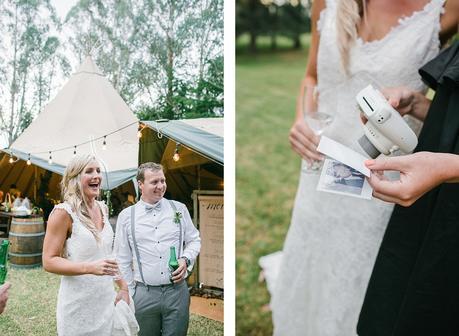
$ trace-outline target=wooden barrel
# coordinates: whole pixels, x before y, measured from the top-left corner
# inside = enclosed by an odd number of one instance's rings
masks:
[[[13,217],[9,233],[10,249],[9,247],[10,264],[12,267],[19,268],[26,268],[39,267],[42,262],[42,251],[45,232],[44,227],[44,222],[42,217],[26,218]]]

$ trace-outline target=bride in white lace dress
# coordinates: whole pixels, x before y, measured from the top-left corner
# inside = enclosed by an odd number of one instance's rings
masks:
[[[316,191],[319,175],[302,173],[296,197],[291,223],[284,246],[282,260],[272,295],[271,305],[275,335],[290,336],[343,336],[356,335],[356,324],[376,255],[393,206],[375,199],[370,201]],[[445,5],[443,0],[420,1],[386,0],[359,1],[349,0],[314,0],[312,14],[313,31],[306,76],[301,86],[317,85],[319,98],[318,110],[334,115],[334,121],[325,132],[327,136],[363,154],[357,142],[363,131],[355,101],[355,94],[373,79],[383,87],[399,86],[403,85],[417,91],[425,90],[417,69],[438,54],[441,40],[455,30],[456,21],[446,22],[447,15],[442,14],[449,4],[453,5],[455,1],[450,1]],[[319,154],[315,150],[319,140],[305,124],[301,109],[301,94],[298,99],[296,120],[290,132],[290,140],[293,150],[304,158],[319,159]]]
[[[114,328],[115,303],[122,299],[130,304],[127,283],[123,279],[115,280],[120,289],[117,295],[115,291],[112,276],[118,275],[118,267],[116,261],[107,257],[112,246],[114,235],[113,231],[108,220],[108,210],[105,204],[96,200],[100,191],[101,181],[100,166],[95,157],[88,155],[80,155],[71,160],[66,169],[61,184],[64,202],[55,206],[54,210],[49,217],[43,250],[43,265],[46,271],[62,275],[57,304],[57,331],[59,336],[74,336],[78,335],[93,336],[113,335]],[[134,335],[138,327],[133,313],[128,313],[128,322],[130,316],[130,324],[125,329],[127,335]]]

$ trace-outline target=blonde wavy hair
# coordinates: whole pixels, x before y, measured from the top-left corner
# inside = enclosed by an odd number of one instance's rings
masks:
[[[336,24],[337,32],[337,40],[338,48],[340,52],[342,65],[345,72],[347,75],[349,72],[349,56],[350,50],[357,38],[357,27],[360,23],[362,16],[365,21],[366,4],[366,0],[339,0],[337,10],[337,20]]]
[[[86,166],[93,161],[97,162],[99,165],[99,162],[95,156],[88,154],[82,154],[76,156],[68,163],[61,181],[61,190],[63,201],[68,203],[82,223],[94,236],[97,242],[100,242],[100,236],[95,224],[91,219],[89,213],[88,200],[84,194],[81,182],[81,176]]]

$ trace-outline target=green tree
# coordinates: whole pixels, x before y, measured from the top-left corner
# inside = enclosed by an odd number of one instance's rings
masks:
[[[64,24],[70,31],[69,44],[81,61],[87,56],[92,56],[94,60],[111,82],[114,87],[120,94],[128,105],[134,104],[143,93],[142,81],[144,73],[141,49],[143,43],[139,40],[137,19],[141,5],[138,1],[122,0],[80,0],[68,13]]]
[[[44,98],[44,94],[38,93],[39,100],[37,105],[33,98],[37,92],[49,86],[52,79],[50,67],[50,60],[57,50],[59,44],[56,38],[51,35],[51,28],[59,30],[59,22],[49,0],[37,0],[33,1],[19,0],[5,0],[0,3],[0,28],[3,34],[0,61],[0,95],[1,99],[0,114],[0,130],[6,132],[9,145],[13,142],[31,120],[31,116],[35,115],[41,107],[40,99]],[[41,63],[41,70],[37,69]],[[47,53],[46,57],[42,56]]]
[[[269,12],[268,7],[264,5],[258,0],[236,0],[236,35],[237,37],[245,33],[249,33],[249,50],[252,52],[256,52],[257,48],[256,43],[258,36],[267,35],[269,29]]]
[[[208,62],[207,72],[205,74],[198,82],[196,89],[198,99],[196,99],[193,110],[186,115],[187,118],[192,118],[202,116],[211,117],[217,115],[224,115],[223,106],[224,101],[223,97],[224,91],[223,75],[224,67],[223,56],[216,57]]]
[[[146,44],[146,48],[147,62],[155,66],[154,70],[158,74],[157,80],[154,84],[154,88],[160,97],[160,101],[159,105],[163,105],[162,117],[170,119],[176,119],[180,117],[182,113],[179,108],[175,98],[175,94],[178,80],[186,78],[187,66],[187,58],[183,56],[187,46],[191,44],[191,35],[189,29],[189,23],[188,16],[192,16],[198,1],[146,0],[143,5],[143,9],[139,18],[140,32],[143,40]]]
[[[276,37],[280,36],[284,36],[292,39],[294,49],[301,48],[300,35],[310,31],[310,21],[309,17],[310,1],[305,0],[301,1],[287,0],[236,0],[236,38],[243,34],[249,34],[249,50],[255,52],[257,47],[256,41],[259,36],[269,36],[271,41],[271,49],[277,49]]]
[[[301,34],[305,33],[310,31],[310,20],[307,8],[299,4],[294,5],[289,3],[279,7],[278,24],[278,34],[285,36],[293,40],[294,44],[294,49],[299,49],[301,46],[300,38]]]
[[[70,12],[66,19],[66,23],[73,33],[69,43],[81,58],[90,53],[129,106],[142,118],[158,119],[162,118],[173,119],[182,118],[195,108],[202,91],[197,89],[207,73],[212,60],[223,56],[223,0],[193,0],[189,1],[155,0],[146,0],[133,3],[127,0],[81,0]]]

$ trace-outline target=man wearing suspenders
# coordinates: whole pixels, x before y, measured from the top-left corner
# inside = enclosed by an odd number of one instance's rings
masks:
[[[185,279],[188,274],[188,269],[194,262],[199,253],[201,247],[199,232],[194,226],[186,206],[180,202],[168,200],[163,197],[167,187],[162,165],[150,162],[141,165],[138,170],[137,178],[142,197],[136,204],[125,209],[120,213],[117,221],[115,246],[117,253],[117,260],[122,277],[127,281],[130,293],[134,300],[136,315],[140,328],[139,336],[151,336],[155,335],[170,336],[187,335],[190,297]],[[168,266],[170,249],[173,245],[176,251],[179,267],[172,273]]]

